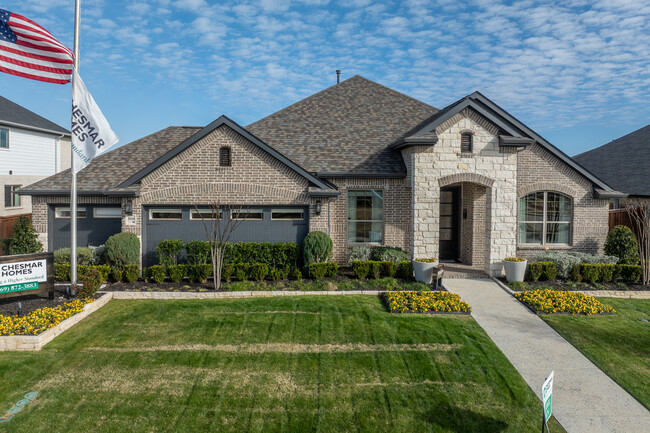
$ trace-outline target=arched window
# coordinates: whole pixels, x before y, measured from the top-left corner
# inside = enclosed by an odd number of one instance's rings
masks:
[[[572,199],[568,196],[557,192],[541,191],[532,193],[520,198],[519,215],[519,243],[532,244],[570,244],[572,214]]]
[[[222,147],[220,148],[219,157],[219,165],[223,167],[223,166],[227,167],[231,166],[231,148],[229,147]]]
[[[473,150],[473,136],[470,132],[465,132],[461,134],[461,152],[464,153],[471,153]]]

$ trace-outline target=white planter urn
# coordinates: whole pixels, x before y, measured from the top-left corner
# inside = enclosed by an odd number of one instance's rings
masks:
[[[432,284],[433,276],[434,271],[438,269],[437,268],[438,262],[422,262],[413,260],[413,267],[416,281],[421,282],[428,284]]]
[[[527,266],[527,260],[519,261],[514,261],[504,260],[504,266],[507,282],[523,282]]]

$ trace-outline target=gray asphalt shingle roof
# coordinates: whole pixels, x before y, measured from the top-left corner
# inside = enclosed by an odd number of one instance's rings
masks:
[[[405,133],[436,113],[439,109],[359,76],[354,76],[247,126],[247,130],[310,172],[325,173],[347,173],[380,175],[404,175],[406,170],[400,153],[389,149],[389,145],[403,137]]]
[[[89,165],[77,174],[77,188],[79,192],[88,191],[100,191],[115,190],[115,187],[139,170],[148,165],[167,152],[200,130],[202,127],[179,127],[171,126],[101,155],[93,160]],[[25,188],[26,191],[51,191],[70,190],[70,169],[64,171],[40,181]],[[137,191],[138,185],[133,186],[119,191]]]
[[[48,131],[50,132],[69,135],[71,133],[64,128],[23,107],[4,97],[0,96],[0,124],[5,122]]]
[[[592,150],[580,154],[573,157],[576,161],[615,189],[633,196],[650,196],[650,124],[633,132]]]

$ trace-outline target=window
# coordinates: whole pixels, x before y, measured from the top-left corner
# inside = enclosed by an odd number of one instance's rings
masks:
[[[383,195],[381,190],[348,190],[348,243],[381,243],[383,240]]]
[[[271,214],[271,220],[304,220],[304,213],[302,209],[272,209]]]
[[[556,192],[535,192],[520,198],[519,237],[519,243],[538,244],[569,244],[570,239],[572,212],[572,202],[570,197]]]
[[[13,207],[21,207],[21,197],[17,193],[21,186],[19,185],[6,185],[4,189],[5,205],[6,208]]]
[[[94,218],[122,218],[122,211],[121,207],[94,207],[93,212]]]
[[[9,149],[9,130],[4,128],[0,128],[0,149]]]
[[[223,215],[223,211],[221,210],[218,211],[218,215],[214,215],[212,209],[206,208],[202,208],[198,209],[194,209],[190,211],[190,220],[213,220],[215,216],[216,216],[216,219],[221,220]]]
[[[231,217],[234,220],[263,220],[263,209],[242,209],[240,210],[232,210]]]
[[[222,147],[220,148],[219,157],[219,165],[223,167],[224,166],[228,167],[231,166],[231,148],[229,147]]]
[[[149,209],[149,220],[182,220],[182,209]]]
[[[70,218],[71,216],[71,212],[70,207],[56,207],[55,210],[55,218]],[[86,213],[87,215],[86,208],[84,207],[78,207],[77,210],[77,218],[86,218]]]
[[[473,150],[473,135],[470,133],[466,132],[461,134],[461,152],[464,153],[471,153]]]

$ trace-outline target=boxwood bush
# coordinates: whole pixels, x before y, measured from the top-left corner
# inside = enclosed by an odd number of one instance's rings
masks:
[[[172,282],[179,282],[186,276],[187,270],[187,266],[185,265],[172,265],[167,267],[167,272],[169,276],[169,277]]]
[[[256,281],[263,281],[269,273],[269,268],[267,264],[263,263],[251,263],[248,268],[249,276]]]
[[[611,230],[607,236],[604,248],[605,254],[612,256],[617,256],[619,264],[634,265],[638,265],[640,261],[638,243],[636,237],[630,228],[622,225],[618,225]]]
[[[183,240],[179,239],[164,239],[166,240],[161,240],[156,248],[156,255],[158,259],[160,265],[167,267],[179,264],[178,263],[178,257],[184,246]]]
[[[194,265],[190,265],[188,273],[190,281],[197,283],[205,284],[212,273],[212,266],[208,264],[198,264]]]
[[[396,276],[398,269],[398,263],[394,261],[384,261],[382,264],[382,275],[388,277],[393,278]]]
[[[127,282],[131,283],[136,281],[138,279],[140,272],[140,268],[138,264],[129,264],[124,267],[124,278]]]
[[[165,268],[161,265],[153,265],[148,268],[147,271],[148,276],[151,282],[158,284],[164,283],[165,277]]]
[[[211,260],[210,251],[210,244],[208,241],[204,241],[194,240],[195,241],[190,241],[185,245],[186,255],[186,260],[189,265],[203,264],[207,264]]]
[[[398,266],[398,273],[399,277],[405,280],[409,281],[413,280],[413,265],[411,261],[407,261],[401,261]]]
[[[382,266],[382,262],[378,261],[368,261],[369,267],[369,274],[373,279],[377,279],[380,278],[381,274]]]
[[[354,275],[359,279],[363,279],[367,277],[370,272],[370,265],[369,261],[355,261],[352,263],[352,267]]]
[[[330,278],[335,277],[338,271],[339,267],[337,263],[331,262],[327,262],[323,263],[313,263],[309,265],[309,271],[311,276],[316,279],[319,280],[326,276]]]
[[[84,274],[80,276],[79,281],[81,282],[82,286],[77,285],[76,290],[78,294],[81,298],[88,298],[94,295],[101,286],[104,280],[103,279],[101,271],[96,267],[92,267],[87,270]]]

